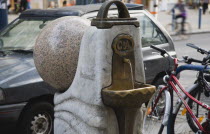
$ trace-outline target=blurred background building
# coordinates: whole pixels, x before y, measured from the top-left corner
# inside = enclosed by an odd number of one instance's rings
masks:
[[[58,7],[63,7],[63,2],[66,1],[66,6],[79,5],[83,5],[93,3],[101,3],[105,1],[106,0],[24,0],[26,1],[30,4],[28,10],[29,8],[36,9],[44,9]],[[177,1],[178,0],[121,0],[124,2],[128,3],[143,4],[145,8],[149,10],[149,11],[153,11],[154,5],[158,5],[158,11],[165,11],[170,10]],[[11,11],[17,10],[14,12],[18,12],[18,9],[22,0],[7,0],[8,5],[10,5],[9,8],[10,12]],[[190,8],[197,8],[202,0],[185,0],[183,1],[187,4],[186,5],[190,6]]]
[[[76,4],[83,4],[96,3],[100,3],[104,1],[104,0],[72,0],[27,0],[30,1],[30,7],[34,9],[45,9],[49,8],[51,3],[56,7],[62,7],[63,5],[63,1],[67,1],[67,6],[71,6]],[[149,7],[150,5],[154,5],[153,4],[152,2],[155,0],[123,0],[124,2],[129,3],[143,4],[146,6],[144,7]],[[172,4],[177,2],[177,0],[159,0],[157,1],[161,4],[161,8],[165,9]],[[11,5],[10,10],[14,10],[16,5],[19,6],[18,4],[20,4],[21,0],[8,0],[10,4]],[[187,3],[195,3],[199,0],[186,0]]]
[[[50,7],[53,2],[53,6],[56,7],[62,7],[63,5],[63,1],[65,0],[30,0],[30,7],[34,9],[46,9]],[[10,10],[14,10],[16,5],[19,6],[20,6],[20,4],[21,0],[9,0],[10,6],[11,4]],[[70,6],[75,5],[75,0],[66,0],[67,2],[67,6]]]

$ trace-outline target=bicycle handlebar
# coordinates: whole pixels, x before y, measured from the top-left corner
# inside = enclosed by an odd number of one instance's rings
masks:
[[[202,64],[205,65],[209,63],[210,63],[210,51],[207,51],[191,43],[190,43],[186,44],[186,45],[197,50],[197,52],[201,53],[202,54],[206,54],[207,56],[203,58]],[[199,61],[198,63],[200,63]]]
[[[183,56],[184,62],[188,64],[191,64],[192,62],[199,63],[203,63],[203,61],[192,58],[188,58],[188,56]]]
[[[195,45],[191,43],[187,43],[186,45],[197,50],[197,52],[200,52],[198,53],[209,55],[210,53],[210,52],[198,47],[198,46]]]
[[[199,49],[200,48],[191,43],[187,43],[186,45],[190,47],[195,49]]]
[[[201,61],[193,58],[189,58],[188,61],[192,62],[190,63],[194,62],[199,63],[204,63]]]
[[[167,53],[166,50],[156,47],[153,45],[150,46],[150,47],[160,52],[162,56],[165,56],[163,55]]]
[[[164,49],[159,48],[153,45],[150,46],[150,47],[160,52],[161,56],[166,57],[163,55],[167,54],[169,56],[167,58],[169,63],[168,70],[166,70],[166,71],[170,70],[171,64],[171,59],[174,60],[174,58]],[[175,66],[175,68],[176,68],[176,67]],[[174,68],[174,70],[175,70],[175,69]]]
[[[210,52],[208,52],[205,50],[194,45],[195,44],[188,43],[187,46],[194,48],[198,50],[198,52],[205,52],[206,55],[207,53],[207,57],[205,57],[204,56],[203,61],[192,58],[188,58],[188,56],[184,56],[183,58],[185,63],[190,64],[193,62],[197,63],[201,63],[201,64],[205,65],[210,62]],[[164,57],[164,54],[167,54],[171,60],[172,59],[173,59],[168,53],[166,50],[159,48],[153,45],[150,46],[150,47],[160,52],[163,57]]]

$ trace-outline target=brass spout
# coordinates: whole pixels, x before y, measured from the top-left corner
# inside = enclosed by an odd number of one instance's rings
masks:
[[[123,61],[124,62],[130,64],[131,63],[129,59],[124,58]]]
[[[122,134],[134,134],[134,128],[136,116],[136,114],[143,103],[148,101],[149,99],[152,95],[154,91],[154,86],[151,86],[136,82],[135,79],[135,63],[134,46],[134,42],[131,36],[127,35],[118,35],[113,42],[112,46],[113,50],[112,67],[112,84],[108,87],[102,90],[102,97],[104,104],[112,108],[113,108],[114,111],[117,118],[118,123],[119,127],[119,133]]]
[[[134,90],[134,79],[133,72],[132,65],[130,60],[126,58],[123,58],[123,62],[128,64],[130,68],[130,72],[132,85],[132,86]]]

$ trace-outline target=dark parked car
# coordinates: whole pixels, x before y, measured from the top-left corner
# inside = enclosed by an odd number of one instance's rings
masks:
[[[43,81],[36,70],[33,59],[33,48],[36,38],[44,26],[51,21],[57,18],[65,16],[79,16],[90,19],[95,18],[101,5],[76,6],[47,10],[28,10],[24,12],[15,20],[6,27],[0,34],[0,134],[5,129],[11,130],[10,127],[17,127],[19,131],[18,133],[24,134],[37,133],[47,134],[53,132],[53,95],[56,91]],[[173,43],[170,37],[165,30],[148,12],[144,10],[142,5],[126,4],[132,17],[137,17],[140,22],[141,30],[141,37],[147,83],[151,83],[154,84],[160,81],[164,73],[165,67],[165,60],[155,52],[148,46],[152,45],[156,45],[161,48],[165,48],[169,53],[175,56],[176,55]],[[109,17],[117,17],[117,12],[113,6],[111,13],[109,13]]]

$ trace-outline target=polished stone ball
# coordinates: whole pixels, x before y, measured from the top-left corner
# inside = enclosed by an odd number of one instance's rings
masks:
[[[83,35],[86,30],[90,25],[90,21],[86,19],[79,17],[72,17],[68,16],[70,17],[63,17],[55,20],[46,25],[38,37],[35,44],[34,49],[34,59],[35,65],[40,75],[44,81],[61,92],[66,91],[70,86],[74,78],[76,71],[78,60],[80,45]]]

